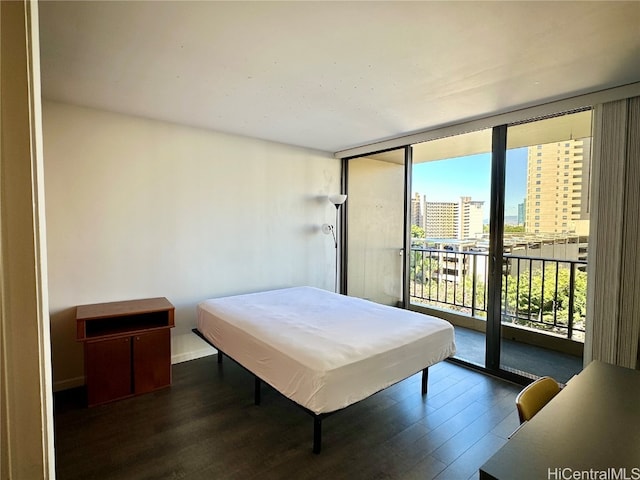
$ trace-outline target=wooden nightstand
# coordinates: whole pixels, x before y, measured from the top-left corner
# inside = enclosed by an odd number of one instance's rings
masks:
[[[174,306],[165,298],[156,298],[95,304],[78,306],[76,310],[77,340],[84,342],[85,362],[85,371],[89,406],[96,405],[148,392],[171,385],[171,349],[170,328],[174,327]]]

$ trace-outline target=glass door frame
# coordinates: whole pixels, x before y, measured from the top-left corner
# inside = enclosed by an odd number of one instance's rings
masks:
[[[406,252],[410,252],[411,242],[411,227],[410,222],[411,200],[411,176],[413,165],[413,152],[411,144],[406,146],[393,148],[350,157],[343,158],[341,164],[342,173],[341,178],[341,192],[349,196],[349,161],[355,159],[387,152],[404,150],[403,213],[403,242],[402,249],[403,254],[402,271],[402,295],[400,300],[401,308],[408,309],[410,302],[409,288],[410,270],[410,257]],[[340,258],[339,293],[345,294],[348,290],[348,280],[347,276],[348,256],[347,242],[348,236],[348,200],[340,210],[340,225],[339,232]]]
[[[486,328],[485,339],[486,343],[485,354],[485,368],[492,372],[502,372],[511,373],[500,369],[501,337],[502,302],[502,276],[503,254],[504,217],[505,195],[507,135],[507,124],[492,128],[492,137],[490,202],[489,255],[488,264],[489,268]]]
[[[338,236],[337,240],[339,248],[337,254],[339,257],[338,264],[339,268],[338,285],[336,285],[336,292],[342,294],[346,294],[347,290],[347,266],[348,258],[347,251],[348,221],[347,223],[349,202],[347,200],[339,210],[338,215],[339,215],[337,228],[338,230]],[[341,159],[341,194],[347,194],[348,200],[348,179],[349,173],[348,162],[348,158]]]
[[[402,290],[402,308],[408,309],[410,304],[410,269],[411,247],[411,190],[412,180],[413,158],[413,149],[411,145],[405,146],[405,154],[404,165],[405,169],[404,188],[404,224],[403,247],[403,267]]]

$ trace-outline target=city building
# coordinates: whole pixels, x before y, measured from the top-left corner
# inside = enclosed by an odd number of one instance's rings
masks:
[[[469,196],[464,196],[460,198],[459,207],[459,223],[458,238],[461,240],[481,237],[483,233],[483,209],[484,201],[473,201]]]
[[[424,228],[424,216],[422,210],[422,206],[421,195],[416,192],[411,200],[411,224],[419,227]]]
[[[588,215],[588,198],[591,143],[589,139],[576,139],[533,146],[528,148],[527,185],[525,204],[525,231],[529,233],[554,233],[588,235],[589,224]]]
[[[525,225],[526,211],[526,198],[522,203],[518,204],[518,215],[517,224],[520,225]]]
[[[429,238],[458,238],[459,224],[459,204],[456,202],[435,202],[425,201],[425,235]]]
[[[425,233],[427,238],[442,238],[463,240],[482,237],[483,231],[483,209],[484,201],[474,201],[468,196],[461,196],[459,202],[433,202],[425,201],[425,208],[424,223]]]

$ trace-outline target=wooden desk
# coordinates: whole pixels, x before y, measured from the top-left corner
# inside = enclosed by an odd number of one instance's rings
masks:
[[[608,476],[608,478],[640,479],[640,371],[632,370],[594,361],[582,372],[571,380],[563,390],[529,422],[525,425],[490,459],[480,468],[480,479],[508,480],[583,478],[604,478],[598,475],[591,477],[572,477],[574,471],[614,471],[614,475],[626,468],[626,476]]]

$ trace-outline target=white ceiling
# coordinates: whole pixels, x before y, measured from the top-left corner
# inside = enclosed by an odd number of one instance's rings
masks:
[[[385,139],[580,94],[640,81],[640,2],[396,2],[240,2],[60,2],[46,1],[39,3],[42,85],[44,98],[334,152]]]

